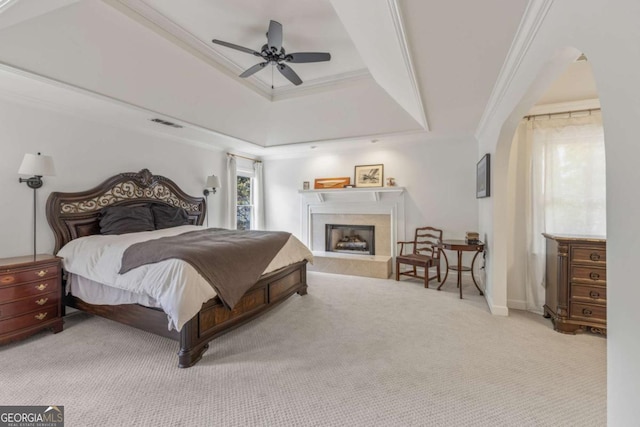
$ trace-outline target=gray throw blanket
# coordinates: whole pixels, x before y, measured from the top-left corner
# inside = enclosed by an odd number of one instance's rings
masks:
[[[241,231],[211,228],[134,244],[124,251],[120,274],[145,264],[154,263],[174,258],[188,262],[209,282],[227,308],[232,309],[242,297],[258,280],[266,268],[291,236],[288,232]]]

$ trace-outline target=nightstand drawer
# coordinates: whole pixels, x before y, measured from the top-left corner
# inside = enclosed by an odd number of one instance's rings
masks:
[[[593,267],[583,266],[571,266],[571,281],[574,281],[582,283],[589,284],[606,285],[606,269],[604,268]]]
[[[597,265],[606,265],[606,249],[597,247],[573,247],[571,260],[574,262],[585,263]]]
[[[56,265],[49,265],[33,269],[13,271],[4,273],[0,273],[0,286],[11,285],[40,280],[46,280],[54,277],[58,275],[58,269]]]
[[[45,308],[19,316],[0,321],[0,334],[6,333],[32,326],[47,322],[47,321],[56,319],[59,315],[57,306]]]
[[[42,309],[50,309],[53,305],[54,309],[58,304],[60,297],[60,292],[52,292],[42,295],[38,295],[22,299],[9,303],[0,305],[0,320],[32,311]]]
[[[0,302],[12,302],[15,300],[33,296],[43,295],[52,292],[59,291],[59,281],[58,277],[53,277],[48,280],[42,281],[38,281],[16,286],[0,287]]]
[[[588,302],[604,304],[606,303],[606,287],[594,286],[573,283],[571,287],[571,298],[574,300],[579,300],[583,302]]]

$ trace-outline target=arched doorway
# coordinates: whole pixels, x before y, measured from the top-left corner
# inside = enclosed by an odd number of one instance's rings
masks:
[[[510,309],[526,310],[542,314],[545,301],[545,240],[542,234],[591,236],[600,238],[606,235],[606,191],[605,160],[599,99],[591,65],[584,54],[579,56],[551,85],[518,126],[510,152],[508,183],[508,225],[509,229],[507,287],[507,304]]]

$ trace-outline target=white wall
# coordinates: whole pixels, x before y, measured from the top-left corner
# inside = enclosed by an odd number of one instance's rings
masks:
[[[147,167],[152,173],[170,178],[189,194],[201,197],[206,176],[214,173],[220,176],[224,183],[225,154],[175,142],[157,135],[139,133],[25,104],[0,99],[0,197],[3,207],[0,213],[0,257],[20,256],[32,253],[33,243],[33,194],[26,184],[18,182],[18,170],[24,154],[40,152],[53,156],[57,174],[53,177],[44,177],[44,186],[38,190],[37,246],[39,253],[52,253],[55,240],[45,219],[45,203],[50,191],[78,191],[87,190],[99,184],[107,178],[121,172],[136,172]],[[209,196],[210,225],[224,226],[223,209],[224,191]]]
[[[533,1],[533,5],[549,4],[549,8],[534,38],[527,43],[517,69],[511,76],[486,128],[479,135],[479,151],[495,152],[493,175],[494,197],[479,203],[480,228],[489,236],[488,283],[492,300],[498,304],[506,304],[507,250],[508,228],[507,215],[508,207],[507,186],[501,183],[507,178],[511,142],[518,121],[576,56],[583,51],[591,62],[602,107],[605,136],[607,183],[607,247],[608,393],[608,426],[636,425],[640,415],[640,340],[637,327],[640,323],[640,312],[637,308],[640,294],[635,266],[640,252],[640,229],[636,223],[640,213],[640,199],[631,191],[640,181],[640,169],[637,165],[640,151],[636,126],[640,109],[640,85],[636,76],[640,65],[640,51],[637,46],[640,35],[640,3],[635,0],[608,2],[597,0],[564,0],[551,2]]]
[[[373,144],[367,149],[336,151],[323,151],[321,146],[301,158],[265,159],[266,212],[267,228],[289,231],[301,238],[301,200],[298,192],[302,187],[303,181],[309,181],[312,189],[315,178],[336,177],[350,177],[353,183],[355,165],[384,164],[384,177],[395,177],[397,186],[406,188],[405,200],[406,234],[398,239],[411,238],[416,227],[429,225],[443,228],[445,238],[463,238],[466,231],[477,230],[477,211],[475,195],[475,171],[477,160],[475,140],[470,136],[468,139],[433,141],[420,141],[397,143],[386,141]]]
[[[530,172],[530,168],[527,162],[529,157],[524,146],[525,141],[520,141],[515,137],[510,154],[508,178],[509,203],[507,207],[510,211],[508,217],[508,231],[509,241],[507,283],[507,306],[510,308],[527,310],[526,295],[526,289],[527,261],[529,254],[527,234],[526,211],[529,204],[526,199],[527,193],[525,186],[528,181],[526,177]]]

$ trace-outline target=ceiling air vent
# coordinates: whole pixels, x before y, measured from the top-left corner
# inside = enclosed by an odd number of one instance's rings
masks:
[[[183,128],[183,126],[178,124],[161,119],[157,118],[151,119],[152,122],[154,122],[168,126],[170,126],[176,128]]]

